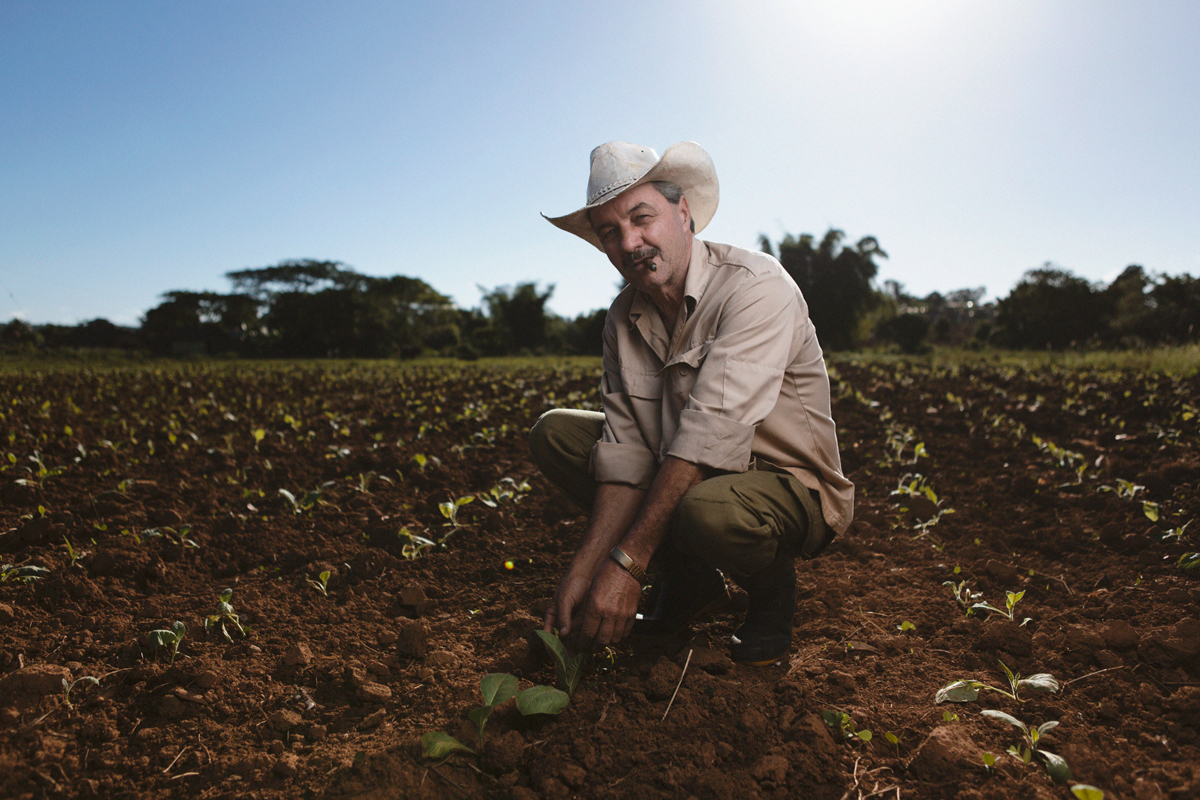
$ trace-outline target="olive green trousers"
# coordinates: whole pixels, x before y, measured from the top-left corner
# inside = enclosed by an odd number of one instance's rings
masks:
[[[754,469],[741,473],[722,473],[701,482],[684,495],[673,518],[666,543],[683,554],[698,556],[736,581],[756,574],[771,564],[779,556],[814,556],[832,536],[823,519],[818,496],[787,472]],[[602,435],[604,414],[593,411],[558,409],[544,413],[529,433],[532,458],[547,479],[584,511],[592,509],[597,484],[589,473],[590,452]]]

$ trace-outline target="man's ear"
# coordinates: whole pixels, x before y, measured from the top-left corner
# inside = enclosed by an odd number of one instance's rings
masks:
[[[690,209],[686,196],[681,196],[679,201],[678,208],[679,212],[683,215],[682,218],[685,228],[694,231],[694,223],[691,216]]]

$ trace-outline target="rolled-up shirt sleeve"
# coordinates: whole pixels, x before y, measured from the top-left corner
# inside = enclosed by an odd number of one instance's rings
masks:
[[[793,337],[803,313],[794,284],[775,274],[746,275],[746,286],[731,295],[681,416],[679,428],[668,448],[667,455],[725,472],[743,472],[749,467],[756,427],[768,416],[776,405],[794,344]]]
[[[651,443],[647,440],[623,381],[616,353],[614,326],[616,321],[610,316],[604,328],[604,344],[603,373],[601,379],[601,394],[605,423],[601,438],[592,449],[590,467],[593,478],[599,483],[622,483],[648,489],[659,467]]]

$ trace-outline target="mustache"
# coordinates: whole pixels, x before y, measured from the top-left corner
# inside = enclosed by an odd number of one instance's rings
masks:
[[[638,263],[660,256],[660,250],[655,247],[641,249],[629,254],[624,257],[624,263],[627,268],[631,269]]]

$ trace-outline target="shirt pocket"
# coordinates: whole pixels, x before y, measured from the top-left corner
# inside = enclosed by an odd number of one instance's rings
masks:
[[[640,372],[622,367],[620,376],[626,395],[635,398],[653,400],[661,399],[663,392],[663,380],[661,376],[651,373]]]
[[[691,395],[701,369],[711,349],[711,342],[706,342],[682,353],[671,359],[661,373],[665,378],[671,389],[672,394],[684,401]]]

